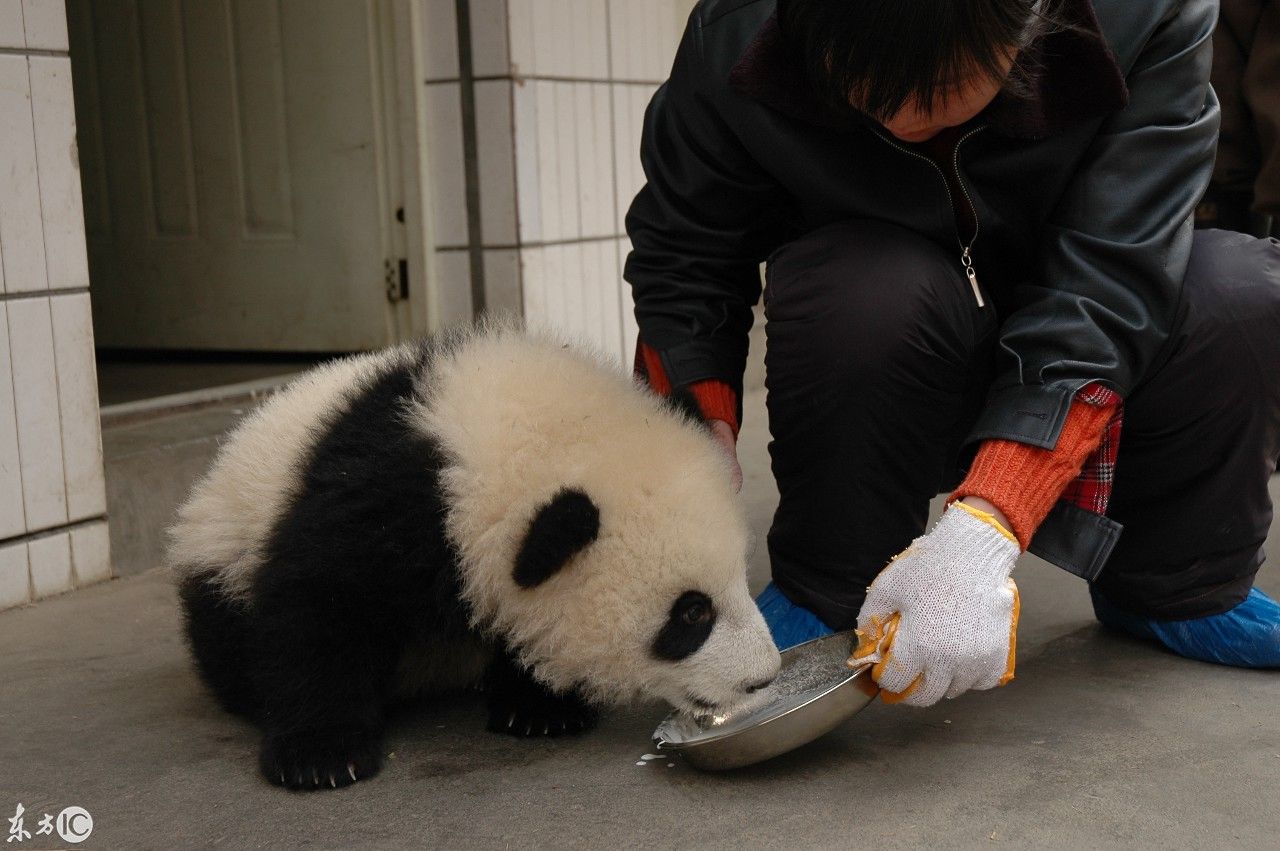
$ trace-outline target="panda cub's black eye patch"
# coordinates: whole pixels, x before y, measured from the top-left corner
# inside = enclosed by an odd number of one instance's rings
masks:
[[[703,593],[695,591],[686,591],[677,598],[671,608],[666,622],[655,638],[652,647],[653,656],[666,661],[678,661],[689,657],[704,644],[714,628],[717,616],[713,601]]]

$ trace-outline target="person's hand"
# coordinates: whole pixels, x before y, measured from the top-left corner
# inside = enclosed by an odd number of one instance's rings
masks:
[[[733,485],[735,492],[740,492],[743,480],[743,476],[736,452],[736,440],[729,424],[721,420],[710,420],[708,424],[715,439],[724,451],[729,459]]]
[[[960,503],[952,503],[930,533],[919,537],[883,570],[871,585],[858,619],[859,644],[849,664],[873,664],[871,675],[882,688],[882,700],[918,706],[932,705],[943,697],[952,698],[970,689],[989,689],[1013,679],[1019,604],[1017,588],[1010,576],[1021,549],[1015,539],[988,514]]]

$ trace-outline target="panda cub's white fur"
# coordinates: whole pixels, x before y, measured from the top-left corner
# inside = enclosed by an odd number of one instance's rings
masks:
[[[351,398],[373,378],[412,358],[409,348],[400,347],[378,352],[341,358],[311,369],[266,400],[234,429],[224,442],[212,470],[197,482],[169,531],[169,563],[181,578],[193,575],[209,576],[228,597],[245,602],[266,541],[286,502],[297,486],[300,471],[323,429],[344,411]]]
[[[706,429],[642,387],[613,363],[552,337],[492,324],[437,341],[339,360],[306,373],[260,407],[228,437],[208,474],[197,483],[171,531],[170,561],[180,582],[189,640],[201,671],[223,704],[256,720],[266,728],[260,765],[267,779],[295,788],[340,785],[377,770],[383,711],[408,678],[433,690],[459,684],[478,661],[489,658],[490,728],[525,733],[572,731],[590,723],[589,706],[657,696],[686,711],[729,710],[753,701],[778,670],[779,657],[746,585],[747,528],[725,459]]]
[[[518,644],[523,660],[553,689],[580,685],[598,699],[619,702],[648,692],[688,709],[689,680],[717,683],[715,672],[746,663],[742,681],[767,679],[778,662],[763,620],[747,592],[745,568],[750,536],[723,456],[707,434],[611,364],[553,339],[532,340],[516,332],[480,335],[432,364],[413,413],[424,430],[439,442],[449,459],[441,477],[447,494],[449,535],[463,556],[463,591],[481,622]],[[564,485],[581,486],[599,506],[603,533],[573,564],[531,594],[510,583],[510,570],[528,520],[540,502]],[[665,617],[673,597],[686,587],[697,587],[723,602],[711,641],[687,666],[705,673],[680,672],[637,655],[634,640],[618,640],[648,633]],[[719,703],[731,697],[704,686],[705,698]]]

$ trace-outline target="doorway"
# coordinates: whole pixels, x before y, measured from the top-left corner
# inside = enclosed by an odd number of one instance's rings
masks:
[[[413,108],[414,50],[397,18],[408,12],[393,0],[122,0],[110,3],[69,0],[68,16],[101,396],[106,405],[296,372],[324,356],[386,346],[426,327],[426,317],[409,306],[410,287],[421,288],[424,265],[408,253],[424,243],[422,211],[405,200],[420,195],[410,181],[414,122],[400,119]]]

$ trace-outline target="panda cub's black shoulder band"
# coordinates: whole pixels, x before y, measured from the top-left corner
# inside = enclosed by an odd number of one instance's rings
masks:
[[[579,489],[564,488],[540,508],[532,520],[516,559],[513,575],[515,582],[523,588],[536,587],[561,569],[571,557],[597,539],[600,527],[599,510],[587,494]]]

